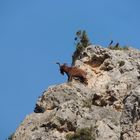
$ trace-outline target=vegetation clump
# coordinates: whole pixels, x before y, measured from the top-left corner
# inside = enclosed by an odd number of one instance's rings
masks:
[[[76,50],[80,52],[84,50],[89,44],[90,46],[90,42],[87,34],[85,30],[82,31],[80,30],[76,32],[75,42],[76,46]]]
[[[81,128],[83,129],[79,129],[73,134],[67,134],[66,136],[66,140],[95,140],[95,136],[92,131],[92,128]]]
[[[92,100],[90,99],[88,99],[83,102],[83,107],[90,108],[92,107]]]
[[[124,61],[120,61],[118,62],[120,67],[121,67],[126,64],[125,63]]]
[[[109,46],[108,48],[112,50],[128,50],[130,48],[127,46],[123,46],[125,47],[120,46],[118,42],[117,44],[113,46]]]
[[[75,43],[76,49],[73,56],[72,55],[73,60],[73,64],[75,59],[76,58],[80,55],[83,50],[91,44],[89,40],[89,38],[85,30],[81,31],[83,30],[80,30],[76,32]]]

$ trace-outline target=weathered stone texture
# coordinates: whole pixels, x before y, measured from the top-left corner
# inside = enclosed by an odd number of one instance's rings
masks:
[[[79,67],[87,72],[88,86],[84,85],[77,80],[76,79],[69,83],[66,83],[49,87],[38,100],[35,107],[34,112],[27,116],[17,129],[14,135],[13,140],[65,140],[68,134],[75,134],[78,129],[87,128],[91,129],[95,140],[140,140],[140,51],[135,49],[131,48],[127,50],[111,50],[107,48],[103,48],[100,46],[89,46],[78,56],[76,56],[74,64],[75,66]]]

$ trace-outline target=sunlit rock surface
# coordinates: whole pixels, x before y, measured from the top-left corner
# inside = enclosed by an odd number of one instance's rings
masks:
[[[74,66],[81,68],[87,72],[88,85],[87,86],[81,83],[75,78],[72,82],[51,86],[40,96],[37,102],[33,113],[29,114],[18,127],[13,137],[13,140],[74,140],[74,138],[83,137],[83,140],[140,140],[140,51],[130,48],[127,50],[113,50],[99,46],[88,46],[83,52],[77,56],[72,56],[75,57],[73,62]],[[82,130],[85,130],[85,133],[83,134]],[[88,137],[86,134],[87,131]]]

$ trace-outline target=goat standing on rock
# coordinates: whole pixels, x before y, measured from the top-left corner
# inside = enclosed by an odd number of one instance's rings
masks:
[[[78,78],[80,81],[81,82],[87,85],[88,83],[87,82],[87,78],[86,77],[87,73],[81,69],[76,67],[70,67],[65,64],[61,65],[60,64],[59,62],[55,63],[58,64],[60,68],[60,72],[63,76],[65,72],[66,73],[68,77],[68,82],[72,81],[72,78]]]

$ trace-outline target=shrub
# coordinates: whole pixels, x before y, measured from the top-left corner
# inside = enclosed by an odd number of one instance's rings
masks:
[[[130,48],[127,46],[122,47],[118,44],[119,45],[111,46],[107,47],[112,50],[128,50]]]
[[[67,134],[66,139],[69,140],[95,140],[95,136],[92,132],[92,128],[81,128],[83,129],[79,129],[73,134]]]
[[[121,67],[126,64],[125,63],[124,61],[120,61],[118,62],[120,67]]]
[[[72,57],[72,62],[74,65],[75,60],[81,53],[86,47],[90,45],[90,42],[87,34],[85,30],[81,31],[83,30],[80,30],[76,32],[75,43],[76,49]]]
[[[88,100],[83,101],[83,107],[90,108],[91,108],[92,104],[92,100],[90,99],[86,99]]]
[[[75,42],[76,40],[75,45],[76,43],[76,50],[80,52],[84,50],[89,44],[90,46],[90,42],[87,34],[85,30],[82,31],[80,30],[76,32]]]

